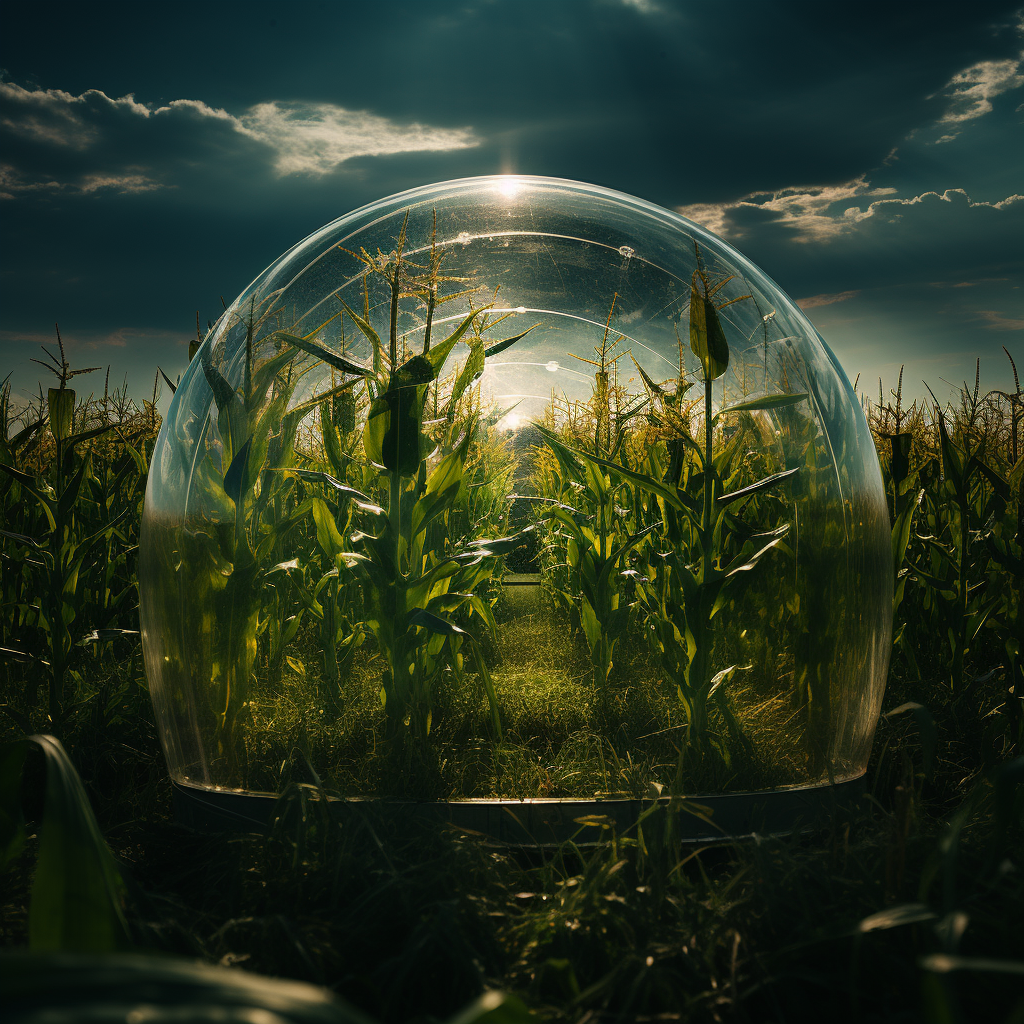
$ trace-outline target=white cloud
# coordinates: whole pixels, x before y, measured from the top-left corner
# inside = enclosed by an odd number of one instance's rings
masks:
[[[398,153],[463,149],[479,145],[479,140],[470,129],[442,129],[419,124],[399,125],[386,118],[363,111],[353,111],[331,104],[269,102],[253,106],[237,123],[252,137],[268,144],[276,151],[275,168],[281,176],[294,173],[325,174],[353,157],[390,155]]]
[[[18,135],[40,142],[81,150],[86,149],[98,139],[99,133],[95,125],[90,123],[90,114],[103,107],[144,116],[149,116],[149,109],[136,102],[132,94],[113,100],[100,90],[87,90],[78,97],[59,89],[29,90],[10,82],[0,81],[0,101],[3,105],[4,113],[0,118],[0,125]]]
[[[661,5],[653,0],[621,0],[624,7],[635,9],[644,14],[658,14],[662,13]]]
[[[754,210],[770,214],[773,222],[795,231],[798,241],[821,241],[847,231],[860,220],[872,215],[874,203],[865,210],[851,201],[863,198],[895,194],[895,188],[872,188],[863,175],[855,179],[838,185],[794,186],[775,191],[753,193],[733,203],[713,205],[707,204],[676,207],[679,213],[726,237],[736,232],[730,223],[735,215]]]
[[[0,169],[0,199],[18,194],[61,191],[87,193],[105,190],[131,194],[168,186],[171,167],[204,162],[203,147],[216,138],[220,159],[253,144],[264,147],[268,164],[279,177],[298,174],[321,176],[356,157],[464,149],[481,143],[470,128],[441,128],[417,123],[401,124],[369,111],[353,111],[330,103],[272,102],[257,104],[238,116],[195,99],[178,99],[158,108],[137,102],[131,94],[115,99],[98,90],[88,90],[77,96],[59,89],[29,89],[0,80],[0,128],[10,141],[7,161]],[[23,149],[26,144],[52,156],[53,173],[26,172],[11,156],[12,146]],[[73,155],[71,163],[60,153]]]
[[[995,310],[978,310],[978,317],[986,321],[986,328],[990,330],[1003,331],[1015,331],[1024,330],[1024,318],[1008,317]]]
[[[843,302],[853,298],[861,294],[861,289],[844,291],[839,293],[828,293],[816,295],[796,300],[796,304],[802,309],[810,309],[834,304]]]
[[[119,174],[91,173],[84,175],[74,182],[62,182],[55,180],[33,180],[23,175],[10,165],[0,165],[0,199],[12,199],[19,195],[35,193],[51,193],[62,192],[87,194],[105,191],[127,194],[132,194],[151,191],[167,187],[141,173],[132,173],[132,169],[126,169],[127,173]]]
[[[896,188],[872,188],[863,175],[841,185],[797,186],[770,192],[753,193],[735,202],[722,204],[704,204],[676,207],[679,213],[726,238],[740,238],[743,234],[743,223],[753,215],[789,232],[794,241],[804,243],[826,242],[851,233],[870,218],[899,219],[904,208],[935,201],[1002,210],[1024,200],[1024,196],[1013,195],[994,203],[974,202],[963,189],[948,189],[941,194],[931,191],[909,198],[872,198],[895,195]],[[873,199],[865,207],[854,200]]]
[[[939,122],[945,124],[956,124],[983,116],[993,110],[991,100],[1002,93],[1024,85],[1024,76],[1021,72],[1021,58],[980,62],[956,73],[942,92],[950,99],[950,105]],[[937,141],[948,141],[951,136],[946,136]]]

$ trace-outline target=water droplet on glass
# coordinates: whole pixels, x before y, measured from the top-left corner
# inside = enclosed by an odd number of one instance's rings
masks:
[[[545,369],[551,372],[557,372],[559,368],[559,363],[553,360],[545,363]]]
[[[618,251],[620,255],[628,259],[635,255],[635,250],[631,247],[627,245],[624,245],[619,247]]]

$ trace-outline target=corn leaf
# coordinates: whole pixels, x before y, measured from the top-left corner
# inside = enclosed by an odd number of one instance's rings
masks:
[[[273,336],[287,343],[312,355],[338,370],[364,377],[370,373],[370,369],[339,353],[332,352],[315,341],[279,331]]]
[[[755,494],[767,490],[800,472],[800,466],[770,476],[748,486],[733,492],[719,496],[716,500],[716,505],[720,510],[737,501],[745,499]]]
[[[243,970],[209,965],[196,960],[163,955],[128,953],[113,957],[92,953],[39,953],[15,950],[0,956],[0,984],[5,996],[5,1010],[20,1021],[88,1021],[98,1024],[140,1020],[166,1024],[172,1021],[263,1021],[278,1024],[373,1024],[369,1017],[335,997],[330,990],[302,982],[265,977]],[[477,1016],[467,1019],[467,1024],[504,1024],[506,1018]],[[519,1024],[529,1018],[507,1018],[509,1024]]]
[[[794,405],[803,401],[808,397],[807,393],[799,393],[795,394],[779,394],[767,395],[739,402],[724,408],[715,413],[713,419],[716,420],[720,417],[732,413],[746,411],[778,409]]]
[[[489,357],[504,351],[519,341],[538,326],[540,324],[535,324],[522,333],[495,343],[487,347],[484,351],[485,357]]]
[[[32,951],[111,952],[132,946],[121,905],[124,886],[115,862],[103,839],[78,774],[59,741],[50,735],[35,735],[18,744],[32,743],[42,751],[46,765],[45,803],[39,837],[39,849],[29,911],[29,944]],[[5,788],[17,784],[17,755],[6,754],[2,776]],[[4,807],[6,835],[11,835],[11,809],[16,798],[8,790],[0,795],[0,803]]]

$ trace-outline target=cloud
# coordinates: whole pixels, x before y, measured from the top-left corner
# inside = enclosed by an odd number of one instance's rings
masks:
[[[238,116],[198,100],[178,99],[158,107],[140,103],[131,94],[114,99],[96,88],[76,95],[57,89],[27,89],[15,83],[0,81],[0,136],[7,159],[0,171],[0,198],[37,194],[113,192],[131,194],[175,186],[179,177],[189,177],[199,166],[224,168],[242,163],[249,177],[262,171],[277,177],[326,175],[353,158],[456,150],[478,146],[480,141],[470,128],[437,128],[417,122],[406,124],[363,110],[350,110],[333,103],[275,102],[257,103]]]
[[[979,310],[977,314],[978,318],[987,321],[986,328],[990,330],[1003,331],[1011,331],[1024,330],[1024,318],[1018,318],[1008,317],[995,310]]]
[[[960,71],[952,77],[941,94],[950,99],[948,108],[940,120],[940,124],[957,124],[980,117],[992,111],[991,99],[1002,93],[1024,85],[1024,76],[1021,72],[1021,57],[1009,59],[982,61]],[[938,141],[946,141],[954,136],[945,136]]]
[[[691,205],[676,207],[679,213],[725,237],[737,234],[737,228],[752,217],[784,227],[799,241],[821,241],[849,230],[860,220],[872,215],[874,203],[865,210],[850,201],[866,197],[890,195],[898,190],[890,187],[872,188],[862,175],[851,181],[835,185],[792,186],[771,192],[754,192],[732,203]]]
[[[863,175],[840,185],[796,186],[772,192],[753,193],[731,203],[694,205],[677,207],[679,213],[728,239],[739,240],[759,230],[773,230],[790,241],[801,244],[826,243],[863,230],[865,222],[872,218],[890,223],[898,221],[908,212],[906,208],[925,204],[932,208],[936,202],[959,208],[985,208],[1004,211],[1024,201],[1024,196],[1015,194],[995,202],[974,202],[962,188],[947,189],[941,194],[930,190],[914,197],[874,199],[865,206],[853,201],[878,196],[891,196],[898,191],[892,187],[872,187]]]
[[[73,149],[84,150],[99,140],[99,131],[91,118],[104,108],[145,116],[149,114],[148,108],[136,102],[131,94],[112,100],[99,90],[88,90],[77,96],[58,89],[28,90],[12,82],[0,81],[0,103],[4,112],[0,117],[0,125],[9,131],[30,140]]]
[[[399,153],[455,150],[478,146],[480,141],[470,129],[441,129],[416,123],[404,126],[365,111],[350,111],[330,103],[270,102],[256,105],[238,120],[239,125],[254,138],[271,145],[276,154],[274,164],[278,174],[326,174],[353,157],[390,155]]]
[[[654,0],[621,0],[622,5],[629,9],[634,9],[644,14],[659,14],[663,13],[663,9],[661,5]]]
[[[844,302],[861,294],[860,289],[831,294],[825,293],[795,300],[796,304],[803,310],[831,305],[838,303]]]
[[[122,174],[94,173],[85,174],[76,182],[62,182],[51,179],[43,180],[32,180],[10,165],[0,165],[0,199],[12,199],[22,194],[67,192],[85,194],[103,191],[125,194],[132,194],[157,190],[166,187],[141,173],[131,173],[131,169]]]

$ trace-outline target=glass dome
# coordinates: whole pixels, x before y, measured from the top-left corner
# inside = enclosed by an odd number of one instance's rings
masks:
[[[875,450],[858,401],[834,356],[794,302],[728,243],[675,213],[605,188],[555,179],[499,176],[444,182],[392,196],[333,221],[285,253],[238,297],[211,331],[178,386],[152,456],[141,539],[140,598],[147,674],[170,772],[179,786],[267,793],[279,792],[303,761],[337,794],[421,799],[646,797],[655,792],[716,793],[822,785],[863,775],[881,702],[890,647],[892,575],[887,509]]]

